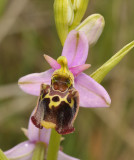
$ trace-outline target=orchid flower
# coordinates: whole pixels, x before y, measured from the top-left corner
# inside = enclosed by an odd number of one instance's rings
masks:
[[[73,124],[78,112],[79,103],[81,107],[108,107],[111,102],[110,98],[106,90],[102,86],[89,76],[82,72],[90,67],[90,64],[85,64],[88,54],[88,41],[86,36],[84,32],[72,30],[69,34],[65,42],[61,57],[58,58],[57,61],[50,57],[46,55],[44,56],[46,60],[52,68],[44,72],[40,73],[33,73],[23,77],[19,79],[19,85],[22,90],[29,94],[35,95],[40,97],[37,104],[37,108],[33,117],[32,118],[33,123],[39,128],[45,127],[46,128],[55,128],[59,134],[65,134],[70,133],[74,131]],[[62,101],[64,101],[64,112],[60,102]],[[58,97],[54,97],[52,96],[58,93]],[[65,96],[59,94],[63,93],[65,92]],[[64,82],[61,82],[61,79],[64,79]],[[69,102],[68,98],[71,97],[70,102]],[[61,111],[60,107],[62,109],[62,113]],[[57,92],[60,90],[60,93]]]
[[[28,130],[25,131],[25,135],[27,136],[28,140],[21,143],[17,145],[11,149],[7,151],[4,152],[4,153],[8,159],[13,160],[31,160],[33,156],[34,151],[36,146],[36,144],[41,143],[45,144],[44,145],[44,149],[47,153],[47,150],[49,142],[51,131],[51,129],[46,129],[44,128],[41,130],[35,127],[31,121],[31,117],[29,120]],[[58,152],[58,159],[56,160],[79,160],[76,158],[74,158],[64,153],[60,150]],[[45,154],[46,156],[46,153]]]

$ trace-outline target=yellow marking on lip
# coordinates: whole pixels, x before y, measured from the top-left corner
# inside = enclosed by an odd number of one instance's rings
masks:
[[[72,108],[74,104],[74,100],[72,99],[71,98],[71,103],[68,102],[67,99],[68,94],[63,98],[60,97],[61,96],[55,95],[53,96],[49,95],[49,92],[45,97],[45,98],[49,98],[50,99],[49,108],[52,109],[52,106],[57,107],[60,105],[61,101],[63,101],[68,104],[69,104],[70,107]],[[57,102],[52,101],[52,99],[54,96],[58,96],[59,98],[59,101]]]
[[[48,129],[53,128],[57,127],[55,126],[57,125],[51,122],[47,122],[43,120],[42,122],[41,120],[41,125],[46,128]]]

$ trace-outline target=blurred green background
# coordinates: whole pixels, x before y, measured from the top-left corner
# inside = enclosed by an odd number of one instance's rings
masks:
[[[58,38],[54,22],[53,9],[53,0],[0,0],[0,148],[6,150],[26,139],[21,130],[22,127],[28,128],[27,127],[29,116],[36,104],[37,97],[28,95],[20,90],[17,84],[18,79],[23,76],[30,73],[44,71],[50,67],[45,61],[43,57],[44,53],[56,58],[61,55],[62,47]],[[65,153],[83,160],[133,160],[134,154],[134,55],[132,50],[122,61],[121,63],[110,72],[104,80],[102,84],[110,94],[112,100],[112,104],[110,108],[94,108],[88,109],[84,108],[80,108],[78,116],[75,122],[76,131],[72,134],[64,136],[65,140],[61,144]],[[90,0],[86,13],[84,18],[93,13],[99,13],[104,16],[106,24],[102,35],[96,45],[91,48],[90,49],[87,62],[93,65],[86,73],[90,74],[94,71],[125,45],[134,39],[134,0]]]

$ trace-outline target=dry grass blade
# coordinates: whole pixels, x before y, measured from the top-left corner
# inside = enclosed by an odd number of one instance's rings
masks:
[[[1,19],[0,24],[0,44],[9,32],[10,30],[13,26],[20,14],[22,12],[29,0],[14,0],[10,5],[7,11],[3,16]]]

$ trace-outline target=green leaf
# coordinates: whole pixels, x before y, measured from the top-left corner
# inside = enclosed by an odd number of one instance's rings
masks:
[[[34,150],[32,160],[44,160],[46,149],[46,145],[42,142],[38,142],[36,145],[35,149]]]
[[[8,160],[8,159],[4,154],[2,150],[0,148],[0,160]]]
[[[105,63],[93,73],[92,72],[91,77],[97,81],[99,84],[104,78],[112,69],[113,68],[119,63],[122,59],[134,46],[134,41],[131,42],[125,46],[113,56]]]

